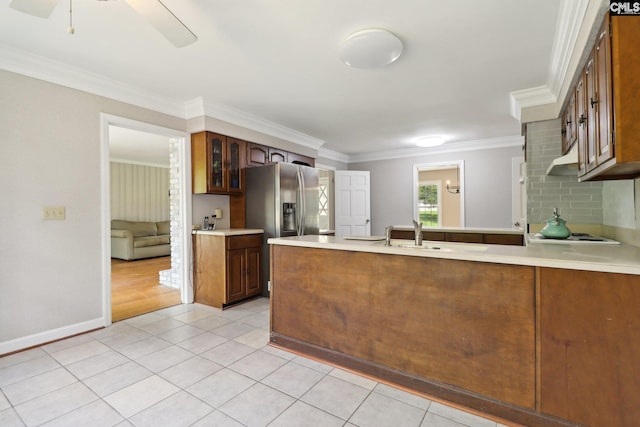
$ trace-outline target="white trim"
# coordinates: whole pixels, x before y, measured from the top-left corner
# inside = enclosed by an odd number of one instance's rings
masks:
[[[460,227],[465,227],[466,222],[465,211],[465,177],[464,160],[451,160],[453,161],[434,162],[415,164],[413,164],[413,191],[412,195],[413,205],[413,210],[414,214],[418,212],[418,200],[417,196],[418,192],[418,184],[419,170],[422,169],[435,168],[447,166],[457,166],[459,171],[460,199]]]
[[[523,156],[521,156],[512,158],[512,228],[519,228],[515,225],[516,221],[520,223],[520,228],[524,229],[526,224],[526,173],[521,173],[526,171],[526,164]]]
[[[109,126],[115,126],[162,135],[172,138],[181,138],[185,143],[181,144],[181,148],[179,161],[180,167],[180,178],[183,184],[183,188],[189,191],[181,194],[182,219],[183,226],[182,233],[183,256],[190,250],[191,242],[190,226],[191,222],[191,210],[189,206],[191,201],[187,196],[191,194],[190,181],[190,166],[187,160],[190,153],[186,147],[190,137],[186,132],[159,126],[101,112],[100,119],[101,136],[100,140],[101,148],[101,188],[102,268],[103,312],[104,326],[108,326],[112,323],[111,308],[111,265],[110,261],[111,253],[110,224],[110,181]],[[183,303],[193,302],[193,290],[185,290],[192,282],[188,270],[190,258],[183,258],[183,268],[179,273],[181,277],[181,298]],[[190,224],[187,232],[185,224]]]
[[[589,0],[561,0],[559,10],[547,79],[546,85],[537,87],[514,91],[509,94],[511,115],[521,122],[522,109],[542,105],[556,103],[565,80],[579,33],[588,8]]]
[[[174,116],[181,117],[184,113],[184,106],[181,101],[159,97],[154,94],[143,91],[138,88],[70,65],[41,56],[24,52],[0,43],[0,68],[27,76],[116,100]]]
[[[553,94],[547,86],[540,86],[538,87],[510,92],[510,112],[512,116],[519,121],[521,121],[521,117],[522,109],[530,107],[548,104],[557,102],[557,95]]]
[[[100,318],[90,320],[79,323],[68,325],[58,328],[40,332],[30,335],[21,337],[13,340],[0,342],[0,356],[6,354],[36,346],[93,330],[102,328],[105,324],[105,319]]]
[[[233,108],[224,105],[208,102],[202,97],[198,97],[184,103],[185,107],[184,118],[189,119],[201,116],[206,116],[259,132],[316,150],[326,142],[319,139],[298,131]]]
[[[566,78],[569,65],[584,18],[589,4],[589,0],[560,0],[560,9],[554,39],[549,69],[549,76],[547,84],[549,88],[550,92],[558,96],[561,90],[563,82]]]
[[[451,153],[510,147],[521,147],[524,141],[524,137],[520,136],[509,136],[484,140],[449,143],[437,147],[401,149],[351,155],[349,156],[348,163],[385,160],[400,158],[414,157],[438,154]]]
[[[180,202],[182,219],[182,235],[183,239],[181,247],[182,268],[180,272],[182,279],[181,299],[182,303],[193,303],[194,299],[192,258],[192,243],[191,239],[192,227],[192,181],[191,160],[191,151],[190,136],[185,133],[179,146],[181,190],[182,197]]]
[[[229,107],[206,102],[201,96],[185,102],[181,100],[161,97],[128,84],[58,61],[0,44],[0,68],[27,76],[134,105],[188,120],[202,116],[207,116],[286,140],[296,144],[315,149],[323,145],[324,141],[298,131]]]
[[[321,147],[318,150],[318,157],[319,157],[331,160],[339,161],[345,163],[349,163],[349,156],[346,154],[325,148]]]

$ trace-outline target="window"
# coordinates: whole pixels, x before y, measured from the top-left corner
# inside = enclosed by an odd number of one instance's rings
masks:
[[[329,210],[328,212],[329,207],[328,188],[328,184],[326,179],[321,179],[319,186],[319,212],[320,216],[329,216]]]
[[[419,191],[418,198],[418,211],[420,222],[427,227],[436,227],[440,226],[441,220],[439,199],[440,201],[439,187],[438,182],[428,182],[426,183],[420,183],[418,190]]]

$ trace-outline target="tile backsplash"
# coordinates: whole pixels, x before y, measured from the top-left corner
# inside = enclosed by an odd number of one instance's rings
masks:
[[[578,182],[577,176],[547,176],[546,171],[552,160],[562,155],[561,140],[561,123],[560,119],[546,121],[527,123],[526,132],[527,176],[526,180],[527,202],[527,223],[532,224],[542,224],[552,217],[553,208],[557,207],[562,217],[569,224],[603,224],[602,196],[602,182]]]

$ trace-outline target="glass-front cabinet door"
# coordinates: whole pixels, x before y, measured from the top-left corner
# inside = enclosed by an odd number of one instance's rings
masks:
[[[225,173],[225,163],[227,155],[226,148],[226,137],[208,132],[208,141],[210,161],[208,192],[225,191],[227,185]]]
[[[227,138],[228,146],[228,191],[231,193],[242,192],[244,188],[244,184],[243,169],[246,163],[245,159],[246,153],[246,141],[240,140],[229,137]]]

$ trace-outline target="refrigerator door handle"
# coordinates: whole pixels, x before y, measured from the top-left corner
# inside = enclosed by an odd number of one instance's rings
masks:
[[[301,228],[300,235],[304,235],[306,230],[306,191],[303,171],[298,166],[298,172],[300,176],[300,181],[301,183],[299,191],[300,191],[302,203],[301,220]]]
[[[297,229],[296,231],[298,236],[302,235],[303,211],[303,194],[301,190],[302,186],[302,179],[300,169],[296,167],[296,180],[297,186],[296,193],[297,197],[296,220]]]

